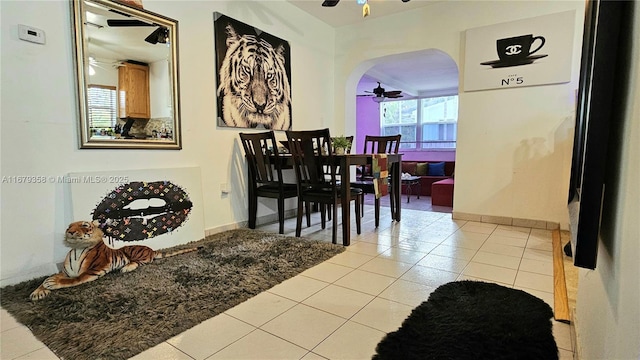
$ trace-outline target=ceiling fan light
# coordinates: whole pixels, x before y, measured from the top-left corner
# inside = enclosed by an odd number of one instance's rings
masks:
[[[372,97],[372,100],[377,103],[380,103],[384,101],[385,99],[385,97],[381,96],[374,96],[376,97]]]

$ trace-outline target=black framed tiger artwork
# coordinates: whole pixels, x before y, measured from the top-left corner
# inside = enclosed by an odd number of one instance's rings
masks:
[[[224,127],[249,128],[279,130],[290,130],[292,125],[291,112],[291,76],[290,47],[288,42],[245,23],[233,19],[218,12],[213,12],[216,61],[217,95],[217,126]]]

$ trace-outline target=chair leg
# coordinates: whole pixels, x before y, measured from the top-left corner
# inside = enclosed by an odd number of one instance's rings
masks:
[[[337,207],[335,203],[334,203],[332,207],[333,209],[332,232],[332,243],[335,244],[337,243],[337,225],[338,227],[337,220]]]
[[[326,228],[326,208],[325,204],[320,204],[321,223],[321,228],[324,229]]]
[[[278,199],[278,208],[279,228],[279,234],[283,234],[284,232],[284,198],[280,197]]]
[[[332,220],[332,206],[333,205],[329,204],[327,206],[327,218],[328,220]]]
[[[360,214],[361,205],[360,201],[362,196],[360,195],[356,197],[355,211],[356,217],[356,223],[357,233],[358,235],[361,234],[361,212]]]
[[[303,211],[303,203],[300,199],[298,202],[297,216],[296,225],[296,237],[300,237],[301,235],[301,230]]]
[[[310,202],[306,202],[305,205],[306,217],[307,227],[310,227],[311,225],[311,207]]]
[[[249,211],[249,217],[248,224],[250,229],[255,229],[256,227],[257,211],[257,198],[250,195],[248,203]]]

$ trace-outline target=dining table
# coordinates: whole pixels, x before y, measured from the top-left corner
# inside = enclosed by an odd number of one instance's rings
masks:
[[[333,156],[338,163],[340,171],[340,181],[341,185],[340,190],[342,218],[342,241],[344,246],[350,245],[351,225],[351,213],[350,209],[351,193],[350,189],[351,179],[350,170],[351,166],[371,165],[373,160],[373,154],[342,154]],[[389,196],[391,196],[391,210],[392,220],[397,221],[401,221],[401,169],[402,153],[391,153],[389,154],[376,154],[377,156],[386,155],[389,172],[390,187]],[[375,212],[375,220],[376,226],[379,222],[379,210]]]
[[[346,246],[350,245],[351,225],[351,213],[350,209],[351,193],[350,189],[351,179],[351,166],[372,165],[374,154],[334,154],[333,157],[339,170],[340,182],[340,190],[342,221],[342,244]],[[401,171],[402,153],[390,153],[388,154],[375,154],[375,156],[386,155],[387,160],[390,186],[389,191],[392,220],[397,221],[401,221]],[[285,152],[279,152],[279,157],[284,169],[291,168],[293,159],[289,153]],[[377,227],[379,223],[379,211],[375,211],[375,223]]]

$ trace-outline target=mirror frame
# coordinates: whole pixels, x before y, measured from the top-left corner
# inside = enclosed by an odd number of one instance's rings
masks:
[[[79,130],[80,149],[169,149],[178,150],[182,148],[179,92],[178,33],[178,21],[146,10],[133,7],[109,0],[71,0],[73,41],[75,45],[74,55],[74,63],[76,79],[76,87],[79,115]],[[86,18],[85,1],[142,19],[168,28],[171,53],[171,72],[169,77],[171,82],[170,86],[172,98],[171,100],[174,126],[173,133],[173,140],[121,139],[91,139],[88,114],[88,98],[89,60],[86,36]]]

